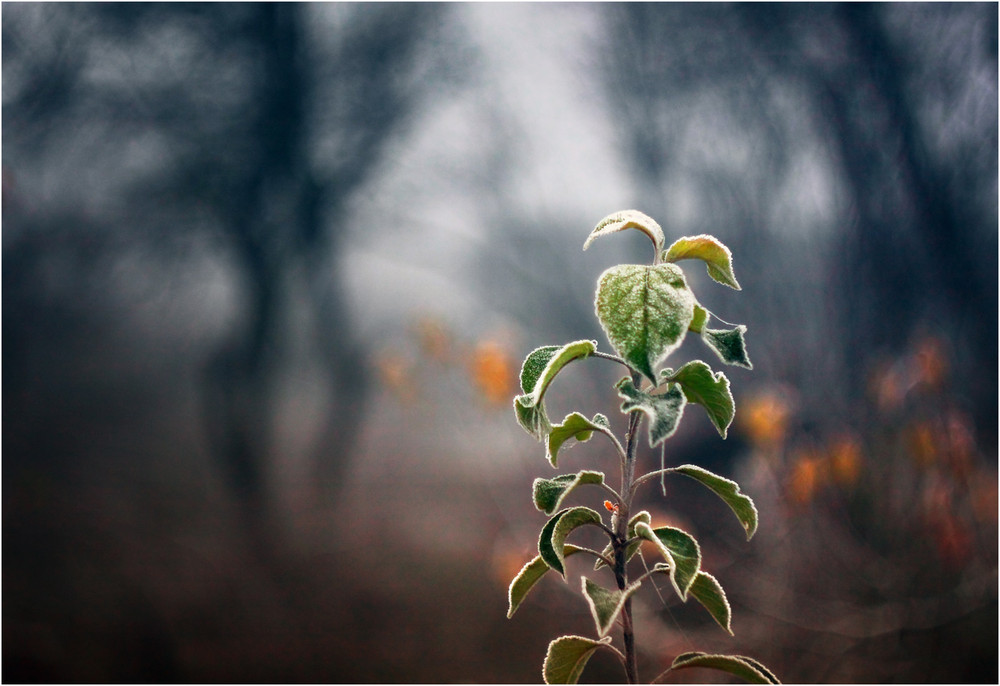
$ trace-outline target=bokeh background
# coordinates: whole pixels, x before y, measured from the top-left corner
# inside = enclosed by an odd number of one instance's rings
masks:
[[[507,621],[507,583],[532,553],[544,516],[531,506],[530,481],[555,473],[510,410],[520,361],[535,346],[592,337],[609,349],[591,310],[596,276],[613,263],[649,260],[647,238],[631,231],[580,249],[592,226],[609,212],[634,207],[658,219],[669,238],[711,232],[731,247],[742,293],[715,285],[695,262],[686,269],[701,302],[725,320],[747,324],[753,371],[729,368],[738,414],[726,442],[694,407],[666,451],[668,463],[694,462],[739,480],[761,511],[760,533],[749,543],[722,503],[685,479],[643,492],[658,522],[688,526],[733,605],[735,638],[720,631],[703,610],[645,588],[637,601],[641,675],[650,680],[680,652],[697,649],[755,655],[787,682],[997,682],[997,606],[997,4],[172,4],[5,3],[2,9],[3,682],[537,682],[548,639],[592,630],[571,560],[569,585],[547,578]],[[604,411],[621,428],[613,365],[574,363],[549,392],[550,413]],[[596,467],[616,475],[614,458],[593,440],[561,455],[562,472]],[[584,681],[619,680],[618,664],[599,653]],[[712,357],[698,340],[688,340],[677,358]],[[639,458],[651,470],[660,456],[647,450]],[[720,678],[694,669],[681,680]]]

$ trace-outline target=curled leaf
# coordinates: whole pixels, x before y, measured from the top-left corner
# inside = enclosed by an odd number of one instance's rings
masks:
[[[780,683],[773,673],[757,661],[743,656],[727,655],[713,655],[700,652],[687,652],[676,657],[670,669],[681,669],[695,667],[703,667],[719,670],[735,675],[749,683],[760,684],[776,684]]]
[[[507,615],[508,619],[512,617],[528,593],[551,568],[543,561],[540,555],[526,563],[511,582],[508,592],[509,607]],[[568,544],[564,546],[564,558],[581,551],[579,547]]]
[[[705,262],[709,276],[714,280],[737,290],[742,290],[733,273],[731,252],[723,243],[713,236],[705,234],[695,236],[683,237],[674,242],[666,252],[663,259],[667,262],[673,262],[684,259],[700,259]]]
[[[544,526],[540,534],[538,546],[540,557],[549,567],[558,572],[566,579],[566,572],[564,562],[565,540],[572,531],[578,527],[590,524],[600,525],[602,521],[599,513],[587,507],[580,506],[563,510],[555,514]]]
[[[679,369],[666,375],[668,380],[679,384],[687,401],[698,404],[704,407],[710,419],[724,440],[727,435],[727,431],[735,415],[735,406],[728,378],[721,372],[714,373],[706,363],[698,359],[684,365]]]
[[[627,599],[641,586],[641,582],[637,582],[628,586],[623,590],[608,590],[582,576],[582,591],[587,601],[596,624],[599,636],[604,637],[610,630],[621,611]]]
[[[642,411],[647,417],[648,423],[649,445],[654,447],[673,435],[677,428],[687,400],[682,391],[675,385],[671,385],[663,394],[653,394],[637,389],[631,379],[624,377],[615,385],[619,395],[624,401],[621,406],[623,412]]]
[[[672,584],[679,597],[686,602],[689,590],[700,570],[701,558],[700,548],[696,540],[685,531],[671,527],[659,527],[653,530],[647,523],[638,522],[634,530],[638,537],[653,542],[657,547],[669,566],[669,576]]]
[[[645,214],[636,210],[623,210],[609,215],[602,219],[592,231],[584,243],[583,250],[587,250],[592,241],[601,236],[631,228],[638,229],[647,235],[653,243],[655,254],[659,256],[665,242],[664,232],[657,222]]]
[[[569,635],[557,638],[550,642],[543,665],[543,677],[546,684],[573,684],[577,683],[589,659],[598,648],[609,645],[612,637],[605,637],[599,640],[590,639],[585,637]]]
[[[520,375],[521,389],[525,393],[514,398],[515,413],[519,423],[527,432],[541,441],[548,436],[552,428],[542,402],[546,390],[560,370],[573,360],[588,356],[596,350],[596,342],[588,340],[580,340],[560,346],[545,346],[537,348],[528,355],[523,363]]]
[[[557,467],[557,458],[558,452],[565,442],[571,438],[581,442],[588,441],[595,430],[612,436],[608,420],[604,415],[597,413],[592,420],[588,420],[585,416],[577,412],[573,412],[565,417],[562,424],[552,426],[547,438],[547,458],[553,467]]]
[[[583,484],[601,484],[604,480],[604,473],[584,470],[576,474],[561,475],[551,479],[536,478],[533,484],[533,497],[536,508],[550,515],[557,510],[567,495],[577,486]]]
[[[725,502],[735,514],[746,531],[748,541],[754,535],[758,524],[758,514],[753,500],[748,496],[742,493],[738,483],[720,476],[698,466],[689,464],[671,468],[667,471],[683,474],[698,481],[709,488]]]

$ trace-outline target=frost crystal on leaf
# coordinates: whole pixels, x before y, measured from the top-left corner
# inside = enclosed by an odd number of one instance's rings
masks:
[[[611,344],[627,363],[655,383],[655,368],[674,350],[681,344],[694,316],[696,302],[680,268],[671,264],[649,265],[621,265],[607,269],[599,278],[595,302],[596,314]]]
[[[635,228],[645,233],[653,242],[655,254],[660,255],[665,241],[663,230],[656,221],[643,213],[636,210],[625,210],[610,214],[600,221],[584,243],[583,250],[587,250],[593,239],[630,228]]]

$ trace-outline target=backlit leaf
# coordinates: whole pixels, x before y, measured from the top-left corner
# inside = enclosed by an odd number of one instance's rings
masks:
[[[580,506],[566,509],[555,514],[544,526],[540,534],[538,546],[540,557],[549,567],[558,572],[565,578],[564,554],[565,540],[572,531],[581,526],[593,524],[601,524],[602,520],[599,513],[589,508]]]
[[[710,419],[722,437],[726,438],[728,429],[735,415],[735,406],[728,379],[722,372],[714,373],[704,361],[696,360],[686,364],[676,371],[666,375],[667,379],[680,385],[687,401],[698,404],[704,407]]]
[[[765,667],[755,660],[741,656],[727,655],[712,655],[700,652],[687,652],[676,657],[670,669],[681,669],[695,667],[702,667],[714,669],[726,672],[736,676],[749,683],[762,684],[780,684],[777,678]]]
[[[672,468],[667,471],[680,473],[695,479],[715,492],[734,512],[746,531],[748,540],[752,537],[757,528],[758,520],[758,514],[755,506],[751,498],[741,493],[739,485],[734,481],[727,479],[695,465],[690,464]]]
[[[682,600],[686,601],[689,590],[700,570],[701,555],[697,540],[682,530],[671,527],[659,527],[654,529],[644,522],[639,522],[635,528],[636,535],[655,544],[670,567],[669,576],[674,589]]]
[[[703,307],[696,304],[694,310],[693,318],[689,326],[689,331],[696,333],[701,333],[708,321],[709,317],[709,312]]]
[[[718,581],[711,575],[703,571],[699,571],[690,587],[689,592],[700,604],[704,606],[719,625],[731,635],[733,634],[731,627],[731,609],[724,591]]]
[[[533,483],[533,497],[536,508],[550,515],[557,510],[564,499],[576,486],[583,484],[599,484],[604,482],[604,473],[584,470],[576,474],[562,475],[550,479],[536,478]]]
[[[624,399],[620,409],[624,412],[642,411],[647,416],[650,446],[654,447],[669,437],[676,431],[687,400],[684,394],[677,385],[671,385],[663,394],[653,394],[637,389],[630,378],[624,377],[616,385],[619,396]]]
[[[611,344],[628,365],[655,383],[655,368],[674,350],[681,344],[694,316],[695,299],[688,287],[682,271],[674,264],[658,264],[653,266],[635,265],[621,265],[609,268],[599,277],[595,301],[596,314]]]
[[[565,442],[571,438],[581,442],[588,441],[594,431],[600,431],[611,435],[608,421],[606,417],[599,413],[594,416],[593,420],[589,420],[582,414],[575,412],[564,417],[563,423],[552,427],[547,438],[547,457],[553,467],[557,467],[557,458],[558,452]]]
[[[642,585],[638,581],[622,590],[615,589],[610,591],[582,576],[582,587],[583,593],[588,603],[598,631],[599,636],[604,637],[612,627],[627,599]]]
[[[730,250],[723,243],[713,236],[705,234],[695,236],[683,237],[674,242],[666,252],[663,261],[672,262],[684,259],[702,259],[706,264],[708,273],[712,279],[736,290],[741,290],[732,270],[732,256]]]
[[[540,555],[527,562],[511,582],[508,593],[509,606],[507,618],[511,618],[529,592],[535,585],[551,568],[543,561]],[[581,551],[583,549],[567,543],[564,547],[564,558]]]
[[[656,221],[643,213],[636,210],[625,210],[613,213],[602,219],[592,231],[584,243],[583,250],[587,250],[592,241],[601,236],[631,228],[638,229],[647,235],[654,244],[654,255],[660,255],[665,239],[662,229]]]
[[[546,684],[573,684],[577,683],[589,659],[598,648],[611,643],[611,637],[605,637],[599,640],[570,635],[560,637],[550,642],[543,665],[543,677]]]
[[[704,342],[710,346],[724,363],[749,369],[754,369],[746,352],[745,335],[748,328],[744,325],[740,325],[730,330],[723,330],[703,329],[701,335]]]
[[[552,428],[542,403],[543,397],[548,387],[560,370],[573,360],[589,356],[596,348],[596,342],[588,340],[580,340],[561,346],[544,346],[536,349],[527,356],[522,366],[520,377],[521,388],[525,393],[516,397],[514,401],[515,412],[519,423],[528,433],[540,440],[545,440]]]

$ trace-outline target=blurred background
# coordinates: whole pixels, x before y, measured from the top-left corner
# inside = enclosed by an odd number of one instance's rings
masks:
[[[593,337],[610,350],[591,309],[596,278],[609,265],[650,260],[648,239],[633,231],[580,248],[598,219],[632,207],[657,218],[668,238],[711,232],[733,249],[739,294],[713,283],[697,263],[684,263],[698,299],[724,320],[747,324],[752,371],[729,368],[738,414],[725,442],[695,407],[667,447],[668,464],[693,462],[738,480],[760,509],[760,533],[748,544],[732,514],[706,490],[683,478],[641,493],[657,524],[678,523],[693,532],[734,607],[732,638],[701,609],[645,587],[636,602],[641,676],[650,680],[680,652],[696,649],[754,655],[788,682],[997,682],[997,604],[997,4],[171,4],[5,3],[2,12],[3,682],[538,682],[547,641],[563,633],[592,634],[592,621],[577,588],[589,565],[570,560],[570,585],[547,577],[510,621],[506,619],[508,581],[532,555],[544,517],[530,502],[531,480],[554,474],[540,446],[517,426],[511,407],[522,357],[537,346]],[[550,414],[605,412],[621,430],[614,366],[598,361],[567,367],[547,396]],[[560,472],[597,467],[617,479],[616,459],[598,439],[561,454]],[[598,653],[582,680],[621,680],[616,660]],[[692,336],[674,359],[715,358]],[[724,679],[701,669],[668,680]],[[580,490],[573,501],[594,506],[603,496]],[[643,470],[658,467],[659,453],[640,452]]]

